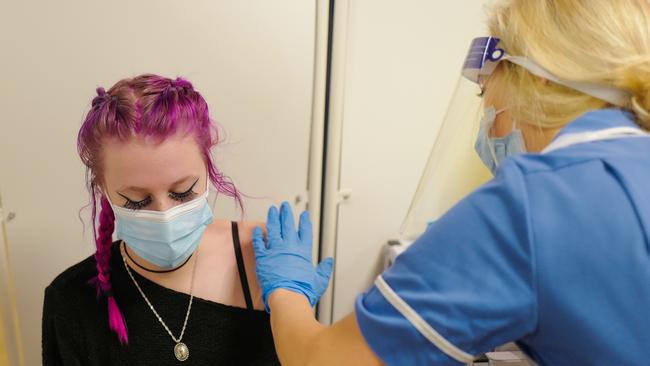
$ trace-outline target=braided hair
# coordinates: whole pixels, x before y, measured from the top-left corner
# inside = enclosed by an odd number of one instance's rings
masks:
[[[234,199],[240,208],[242,207],[241,195],[230,179],[221,173],[215,166],[210,151],[219,141],[219,131],[216,125],[209,117],[208,105],[202,96],[195,90],[190,82],[181,78],[172,79],[150,74],[147,74],[119,81],[109,90],[99,87],[79,132],[77,142],[78,153],[86,168],[86,181],[90,196],[93,235],[96,248],[95,257],[97,273],[89,282],[96,287],[98,299],[106,299],[109,327],[115,333],[122,344],[128,344],[128,333],[125,319],[119,307],[112,288],[110,263],[115,217],[105,192],[102,159],[102,145],[106,138],[111,138],[126,141],[134,137],[143,137],[152,138],[160,142],[178,133],[190,133],[198,144],[208,171],[208,178],[216,189],[216,191]],[[99,218],[96,217],[99,202]]]

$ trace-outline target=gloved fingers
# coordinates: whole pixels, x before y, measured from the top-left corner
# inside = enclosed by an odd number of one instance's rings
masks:
[[[332,273],[333,269],[334,261],[332,257],[328,257],[321,261],[318,266],[316,270],[315,289],[319,297],[324,293],[328,286]]]
[[[324,259],[319,263],[319,264],[316,271],[319,276],[321,276],[325,277],[329,279],[333,270],[334,260],[332,257],[328,257]]]
[[[291,207],[289,203],[285,201],[282,204],[280,210],[280,220],[281,232],[282,238],[286,241],[294,242],[297,238],[297,234],[295,228],[295,224],[293,216],[293,212]]]
[[[303,244],[308,244],[311,248],[312,238],[312,230],[313,230],[311,221],[310,216],[308,211],[303,211],[300,217],[298,233],[300,239]]]
[[[259,227],[255,227],[253,231],[253,245],[255,253],[255,257],[257,258],[266,251],[266,244],[263,237],[263,233],[261,228]]]
[[[277,241],[282,239],[282,234],[281,234],[279,214],[278,210],[275,206],[271,206],[268,211],[267,220],[267,227],[268,247],[270,248],[272,242]]]

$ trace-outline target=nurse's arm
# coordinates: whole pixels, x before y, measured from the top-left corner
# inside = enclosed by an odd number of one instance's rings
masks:
[[[368,366],[383,365],[365,341],[357,324],[354,312],[331,326],[325,326],[316,321],[309,303],[305,296],[288,290],[278,289],[269,296],[269,306],[271,310],[271,324],[277,353],[282,365],[316,366],[323,365],[341,365]]]

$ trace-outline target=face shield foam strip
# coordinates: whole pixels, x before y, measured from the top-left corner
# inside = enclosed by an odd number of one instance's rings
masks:
[[[626,106],[630,96],[628,92],[614,87],[581,82],[568,81],[559,78],[532,60],[521,56],[515,56],[509,55],[502,49],[497,47],[500,39],[492,37],[479,37],[472,41],[469,52],[463,67],[463,76],[472,81],[478,84],[480,76],[485,76],[489,75],[493,72],[500,61],[506,60],[522,67],[534,75],[581,92],[594,97],[608,102],[611,104],[622,107]]]

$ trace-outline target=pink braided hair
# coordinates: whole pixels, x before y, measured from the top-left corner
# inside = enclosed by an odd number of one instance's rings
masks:
[[[103,294],[107,297],[108,309],[109,326],[118,336],[119,341],[123,344],[128,343],[128,334],[125,321],[113,295],[110,279],[110,264],[112,241],[112,236],[114,229],[114,214],[109,202],[105,196],[102,196],[100,200],[101,211],[100,212],[98,234],[96,240],[96,251],[95,255],[97,272],[96,283],[98,295]]]
[[[242,209],[241,195],[232,182],[215,167],[210,151],[219,141],[218,129],[209,116],[207,103],[188,81],[181,78],[172,79],[150,74],[145,74],[134,78],[121,80],[107,92],[102,88],[97,88],[97,95],[92,101],[91,107],[79,132],[78,139],[78,152],[86,168],[86,179],[90,197],[93,234],[95,239],[97,276],[88,281],[96,287],[98,297],[106,296],[107,300],[109,328],[116,333],[121,344],[128,344],[128,335],[126,323],[112,290],[110,260],[115,218],[110,203],[102,191],[103,173],[101,150],[103,140],[108,137],[125,141],[135,136],[153,137],[161,141],[177,133],[189,133],[193,135],[200,149],[208,171],[208,177],[218,192],[233,198]],[[99,225],[96,229],[97,197],[99,201]]]

